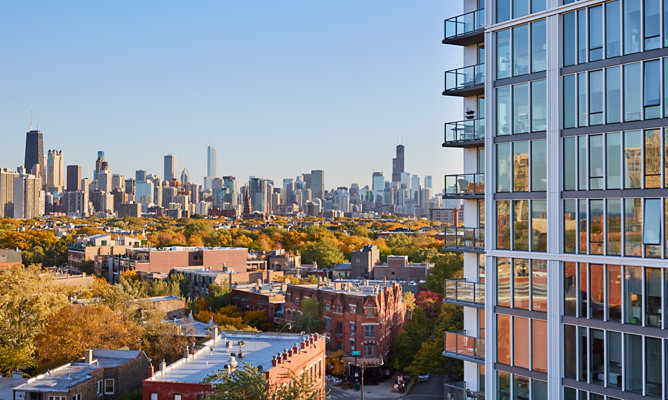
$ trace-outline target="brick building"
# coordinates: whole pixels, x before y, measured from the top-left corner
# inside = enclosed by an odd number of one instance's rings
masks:
[[[214,331],[214,337],[195,351],[188,350],[186,357],[168,366],[162,365],[160,370],[143,382],[143,400],[200,400],[211,392],[211,385],[201,382],[213,372],[227,369],[231,371],[241,365],[242,361],[260,369],[268,378],[270,385],[279,385],[286,379],[284,375],[290,370],[296,374],[307,373],[322,390],[324,400],[325,378],[325,340],[323,336],[294,334],[243,332],[224,332],[218,336]]]
[[[207,247],[184,247],[175,246],[164,248],[148,248],[128,249],[125,256],[120,258],[128,260],[128,267],[132,268],[139,273],[158,273],[167,274],[174,268],[195,266],[204,267],[214,270],[223,270],[224,265],[237,271],[246,271],[248,256],[248,249],[244,248],[226,247],[211,248]]]
[[[298,269],[301,267],[301,257],[298,253],[297,255],[291,254],[285,251],[285,249],[277,249],[267,253],[266,257],[268,266],[268,269],[276,271],[282,271]]]
[[[266,311],[268,318],[274,325],[283,322],[284,316],[284,312],[285,294],[287,290],[287,285],[279,283],[255,283],[257,284],[239,285],[232,289],[230,296],[231,304],[235,306],[241,311],[253,311],[262,310]]]
[[[25,383],[13,388],[14,400],[86,400],[90,399],[111,400],[119,399],[127,392],[141,388],[142,381],[149,376],[150,361],[142,351],[128,350],[116,350],[96,349],[87,351],[84,357],[75,362],[64,365],[30,379]]]
[[[208,295],[211,284],[221,284],[227,281],[229,285],[239,284],[246,284],[259,281],[258,280],[267,282],[283,280],[283,271],[261,270],[256,270],[238,271],[224,267],[223,270],[214,270],[202,267],[185,267],[183,268],[176,268],[169,272],[170,275],[177,274],[182,275],[189,288],[188,295],[189,298],[204,297]]]
[[[425,279],[429,271],[434,265],[430,263],[408,263],[408,256],[397,256],[391,255],[387,257],[387,262],[383,264],[375,264],[372,270],[372,275],[374,280],[381,280],[416,281],[420,281]]]
[[[400,333],[405,321],[406,309],[401,286],[397,283],[371,283],[367,281],[357,281],[353,282],[335,282],[324,284],[296,285],[288,284],[285,301],[285,321],[293,324],[296,313],[302,313],[302,303],[304,298],[316,298],[322,305],[325,324],[324,333],[329,334],[328,350],[334,351],[341,350],[347,353],[354,351],[361,351],[364,358],[376,358],[381,357],[386,361],[394,338]]]
[[[96,256],[111,255],[125,255],[126,249],[140,247],[141,245],[141,240],[136,238],[125,236],[106,234],[86,236],[79,236],[72,245],[68,246],[68,266],[73,267],[78,267],[81,262],[86,261],[94,261]]]

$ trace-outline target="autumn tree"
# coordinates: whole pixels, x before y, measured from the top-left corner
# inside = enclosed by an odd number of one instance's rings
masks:
[[[311,242],[307,244],[300,249],[303,263],[308,263],[308,264],[316,262],[318,266],[328,268],[340,263],[345,262],[344,253],[337,245],[334,239],[323,239],[317,242]]]
[[[26,368],[33,367],[36,363],[35,356],[35,339],[44,329],[51,317],[67,304],[67,297],[65,293],[54,286],[50,278],[37,266],[32,265],[28,267],[16,266],[0,271],[0,373],[7,374],[20,368]]]
[[[295,313],[295,316],[293,326],[293,331],[298,332],[302,331],[312,333],[321,332],[324,327],[323,325],[322,316],[323,308],[321,303],[317,299],[309,298],[304,298],[302,301],[302,309],[303,313]]]
[[[183,357],[183,349],[192,342],[190,337],[181,334],[180,328],[176,325],[171,323],[164,323],[162,313],[154,311],[149,313],[142,327],[141,342],[141,348],[154,363],[158,363],[164,359],[168,364],[176,361]]]
[[[96,348],[117,349],[123,348],[138,349],[140,344],[141,332],[139,326],[131,321],[125,320],[109,308],[103,305],[86,306],[70,304],[49,318],[45,328],[37,339],[37,347],[40,363],[43,368],[50,368],[79,359],[86,349]]]

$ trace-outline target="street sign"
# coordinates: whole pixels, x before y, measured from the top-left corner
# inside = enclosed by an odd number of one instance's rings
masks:
[[[361,351],[352,351],[352,356],[359,356],[361,355]]]

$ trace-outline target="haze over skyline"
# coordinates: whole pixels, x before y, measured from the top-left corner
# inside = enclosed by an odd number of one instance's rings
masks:
[[[277,181],[316,169],[325,169],[327,188],[357,183],[370,186],[372,172],[382,170],[388,180],[395,145],[402,142],[406,147],[406,171],[422,176],[433,175],[435,191],[442,190],[442,174],[461,172],[461,150],[441,148],[444,121],[463,120],[460,100],[443,98],[437,88],[443,87],[443,71],[461,66],[461,53],[442,47],[443,15],[454,13],[461,5],[429,0],[417,3],[381,0],[359,3],[348,1],[332,3],[286,1],[233,4],[211,2],[143,4],[128,2],[110,4],[78,2],[4,5],[0,18],[0,43],[8,56],[0,66],[4,79],[0,101],[0,132],[6,142],[0,149],[1,166],[11,168],[21,165],[32,105],[36,128],[38,115],[46,149],[63,149],[65,164],[82,164],[84,175],[91,177],[98,149],[104,151],[112,172],[132,176],[137,168],[161,175],[164,154],[178,155],[178,174],[185,167],[198,183],[206,173],[206,146],[212,144],[218,151],[217,175],[232,175],[243,181],[252,175]]]

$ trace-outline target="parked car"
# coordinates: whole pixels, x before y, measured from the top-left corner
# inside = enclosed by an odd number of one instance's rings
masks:
[[[418,382],[425,382],[429,381],[430,377],[430,373],[426,372],[428,373],[423,373],[419,375],[418,376]]]

